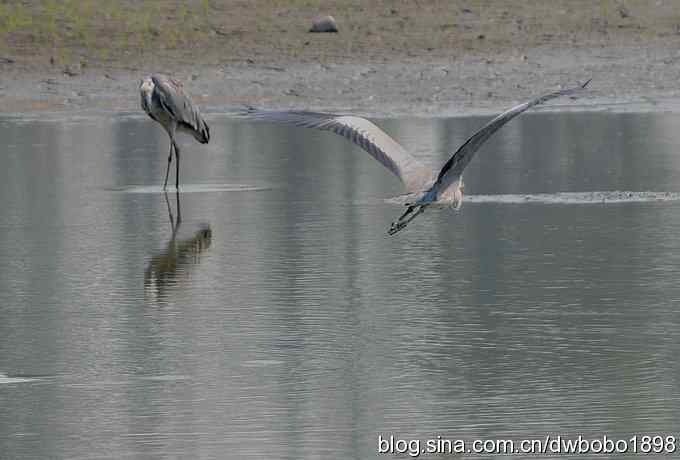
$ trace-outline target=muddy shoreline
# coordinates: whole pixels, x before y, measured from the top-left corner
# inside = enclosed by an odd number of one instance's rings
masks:
[[[389,62],[323,63],[286,61],[269,64],[258,62],[239,62],[216,65],[177,66],[171,69],[143,68],[85,68],[66,73],[60,68],[28,71],[3,62],[0,84],[0,113],[5,115],[89,113],[112,114],[139,111],[138,80],[147,73],[162,70],[182,79],[187,90],[207,113],[226,113],[246,105],[282,109],[301,109],[356,113],[368,116],[401,117],[438,117],[493,113],[544,92],[571,85],[593,78],[589,91],[574,100],[565,99],[554,102],[538,110],[592,110],[650,112],[680,112],[680,50],[672,47],[630,45],[589,48],[560,48],[545,46],[529,49],[521,53],[471,54],[449,59],[402,59]]]
[[[589,91],[577,100],[558,100],[539,110],[680,111],[680,5],[670,0],[554,0],[508,0],[499,3],[470,0],[323,0],[312,2],[258,0],[226,2],[191,1],[175,3],[151,0],[147,2],[88,0],[88,9],[76,2],[54,3],[25,0],[7,10],[7,20],[0,25],[0,114],[99,113],[139,113],[138,79],[152,72],[166,72],[183,81],[187,90],[208,113],[222,113],[243,105],[356,113],[371,116],[449,116],[495,112],[536,95],[593,78]],[[308,33],[312,18],[318,14],[333,14],[338,23],[339,33]]]

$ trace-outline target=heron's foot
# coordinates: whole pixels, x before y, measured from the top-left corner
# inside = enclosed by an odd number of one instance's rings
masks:
[[[387,234],[391,236],[402,230],[414,219],[419,215],[425,211],[426,205],[420,205],[416,206],[410,205],[405,213],[401,215],[397,221],[393,222],[388,230]]]
[[[407,226],[407,223],[402,221],[403,222],[393,222],[387,232],[389,236],[393,236],[394,235],[403,229]]]

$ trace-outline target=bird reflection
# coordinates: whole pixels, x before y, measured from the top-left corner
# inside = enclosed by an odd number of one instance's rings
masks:
[[[202,255],[211,245],[212,231],[209,224],[203,224],[190,238],[178,239],[177,236],[182,222],[179,192],[175,192],[176,200],[176,219],[174,218],[171,204],[166,191],[165,196],[172,233],[170,239],[161,253],[152,257],[145,271],[145,288],[159,296],[163,296],[165,289],[176,284],[188,274],[187,269],[199,263]]]

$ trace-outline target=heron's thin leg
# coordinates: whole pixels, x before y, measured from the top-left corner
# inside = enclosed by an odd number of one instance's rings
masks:
[[[403,222],[404,226],[405,226],[418,216],[420,214],[424,212],[425,208],[425,206],[421,206],[416,212],[405,221]]]
[[[398,218],[397,222],[401,221],[408,215],[412,212],[413,212],[414,207],[412,206],[408,206],[407,210]]]
[[[169,170],[172,159],[173,147],[174,143],[171,139],[167,166],[166,171],[165,179],[163,187],[164,192],[166,190],[169,172]]]
[[[164,192],[164,196],[166,201],[172,233],[171,241],[175,241],[174,240],[181,224],[181,214],[179,197],[179,193],[177,190],[176,193],[177,219],[177,220],[174,219],[170,203],[167,192]]]
[[[388,230],[388,235],[393,235],[395,234],[406,226],[406,223],[403,222],[403,219],[411,213],[413,212],[414,206],[409,205],[406,210],[397,220],[393,222]]]
[[[173,140],[174,147],[176,160],[176,190],[179,190],[179,175],[180,155],[180,151],[177,145]]]
[[[424,212],[426,205],[422,205],[414,212],[413,211],[414,207],[410,206],[408,210],[395,222],[393,222],[388,232],[390,236],[395,234],[402,230],[414,219],[420,214]],[[405,220],[404,219],[411,211],[413,213],[409,218]]]
[[[179,190],[176,190],[176,195],[177,215],[177,221],[176,226],[178,229],[182,221],[181,215],[180,202],[180,197]]]
[[[170,203],[167,192],[165,190],[164,195],[168,211],[169,218],[171,226],[171,229],[174,235],[175,232],[175,223]]]

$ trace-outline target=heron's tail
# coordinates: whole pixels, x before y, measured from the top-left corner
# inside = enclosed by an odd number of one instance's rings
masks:
[[[207,144],[210,139],[210,132],[209,127],[205,121],[201,116],[198,123],[197,129],[194,130],[194,136],[197,141],[203,144]]]
[[[186,121],[181,121],[180,126],[185,132],[189,132],[199,143],[206,144],[210,141],[210,131],[209,127],[198,110],[196,108],[190,118]]]

